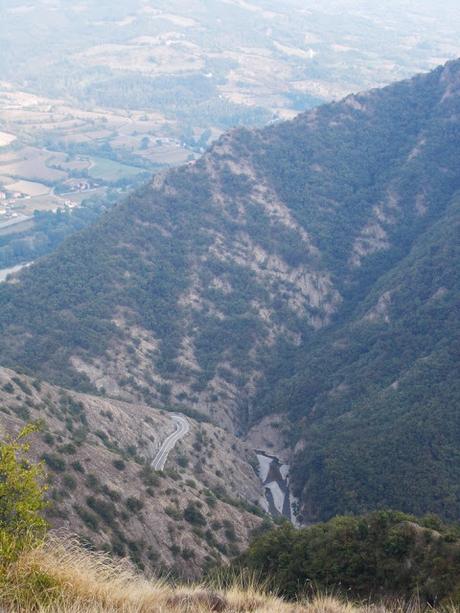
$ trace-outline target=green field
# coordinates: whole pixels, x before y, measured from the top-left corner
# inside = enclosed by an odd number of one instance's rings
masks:
[[[143,169],[118,163],[118,162],[104,158],[98,157],[91,157],[90,159],[92,164],[88,169],[88,174],[94,178],[109,182],[115,181],[126,178],[131,178],[143,172]]]

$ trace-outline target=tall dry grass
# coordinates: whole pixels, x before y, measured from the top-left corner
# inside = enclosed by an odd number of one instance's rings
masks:
[[[112,561],[107,555],[86,551],[75,540],[50,537],[43,545],[25,554],[0,577],[0,611],[7,613],[34,612],[51,613],[208,613],[212,611],[233,613],[422,613],[422,607],[415,601],[409,604],[395,603],[386,606],[358,605],[343,602],[332,596],[318,596],[308,602],[288,603],[269,592],[255,580],[237,581],[226,589],[201,585],[183,585],[173,586],[162,580],[149,580],[134,571],[128,563]],[[453,608],[445,613],[456,613]]]

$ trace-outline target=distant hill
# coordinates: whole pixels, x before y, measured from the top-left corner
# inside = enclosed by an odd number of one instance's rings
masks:
[[[262,130],[237,130],[221,137],[200,160],[159,175],[92,226],[67,240],[55,254],[43,259],[0,288],[0,362],[64,386],[148,404],[198,411],[240,435],[266,415],[281,415],[280,429],[292,451],[293,483],[305,522],[387,506],[418,513],[433,511],[447,518],[459,517],[460,439],[458,365],[459,227],[460,61],[389,87],[346,98]]]

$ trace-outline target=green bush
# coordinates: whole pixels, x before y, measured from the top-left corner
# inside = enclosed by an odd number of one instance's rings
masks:
[[[83,466],[80,461],[79,462],[78,460],[71,463],[71,467],[76,471],[84,474],[85,470]]]
[[[184,519],[194,526],[206,526],[206,519],[198,508],[190,502],[184,511]]]
[[[77,513],[88,528],[93,531],[97,531],[99,526],[99,522],[98,518],[95,514],[91,512],[86,509],[79,506],[74,506]]]
[[[53,436],[50,432],[45,432],[47,433],[44,433],[42,438],[45,443],[49,446],[53,446],[55,442],[55,440]]]
[[[31,424],[22,429],[16,437],[9,437],[0,444],[0,568],[15,559],[23,550],[39,541],[45,534],[47,525],[41,514],[46,506],[44,499],[45,487],[42,483],[43,475],[43,464],[33,464],[27,457],[29,450],[29,444],[26,440],[28,436],[38,429],[36,425]]]
[[[151,466],[145,465],[139,473],[140,478],[145,485],[149,487],[157,487],[160,483],[160,476]]]
[[[63,472],[66,467],[66,462],[56,454],[52,454],[44,453],[42,458],[48,467],[57,472]]]
[[[100,484],[99,480],[97,476],[91,473],[87,475],[86,480],[86,484],[89,489],[90,489],[94,492],[98,492],[100,488]]]
[[[105,523],[109,525],[113,525],[116,518],[118,514],[115,505],[111,502],[92,496],[87,496],[86,501],[87,505],[96,513],[100,516]]]
[[[252,542],[248,550],[240,559],[240,565],[271,579],[275,588],[286,597],[297,598],[308,583],[321,591],[342,590],[355,597],[367,597],[371,594],[392,598],[401,597],[408,599],[417,594],[422,601],[432,604],[442,602],[446,604],[460,592],[460,527],[444,525],[430,516],[425,520],[395,511],[381,511],[362,516],[339,516],[326,523],[314,525],[298,530],[288,523],[267,532]]]
[[[166,506],[164,510],[166,514],[176,521],[180,521],[182,518],[182,513],[178,507],[174,506]]]
[[[124,470],[126,466],[125,462],[121,459],[114,459],[112,462],[113,466],[118,470],[120,471]]]
[[[77,485],[77,481],[72,475],[66,474],[65,474],[62,479],[62,483],[65,488],[72,491],[76,489]]]
[[[127,509],[133,513],[137,513],[144,507],[143,502],[138,499],[134,497],[128,497],[125,502]]]

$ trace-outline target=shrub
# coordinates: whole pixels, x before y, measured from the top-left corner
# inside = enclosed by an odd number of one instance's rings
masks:
[[[229,526],[231,527],[227,527],[224,532],[227,540],[230,542],[234,542],[237,541],[237,536],[236,534],[233,526]]]
[[[160,485],[160,478],[157,472],[150,466],[145,465],[139,473],[139,475],[142,481],[146,486],[153,487]]]
[[[191,503],[190,502],[184,511],[184,519],[193,525],[198,526],[206,526],[206,520],[202,513],[196,506]]]
[[[68,489],[72,491],[76,489],[77,485],[77,481],[76,480],[72,475],[67,474],[63,476],[62,481],[63,486]]]
[[[117,511],[115,505],[111,502],[104,500],[100,498],[96,498],[92,496],[87,496],[86,501],[88,506],[103,519],[103,521],[109,525],[112,525],[117,515]]]
[[[95,531],[99,528],[99,521],[97,516],[86,509],[75,505],[75,510],[85,524],[90,530]]]
[[[113,490],[107,486],[106,484],[102,486],[101,491],[104,495],[108,496],[112,501],[116,502],[121,500],[121,496],[118,491]]]
[[[126,500],[126,508],[133,513],[137,513],[144,507],[143,502],[138,499],[134,497],[128,497]]]
[[[181,556],[182,556],[184,560],[189,560],[195,557],[195,553],[191,548],[185,547],[184,547],[181,552]]]
[[[12,380],[23,392],[25,394],[29,396],[33,395],[32,394],[30,387],[27,385],[28,384],[17,377],[13,377]]]
[[[75,445],[71,443],[68,443],[64,445],[61,445],[57,450],[61,453],[72,455],[76,453],[76,449]]]
[[[185,456],[182,455],[177,458],[177,462],[180,467],[185,468],[188,466],[189,462],[186,456]]]
[[[66,467],[66,462],[61,458],[55,454],[51,454],[45,453],[42,458],[48,467],[57,472],[63,472]]]
[[[179,508],[178,508],[174,506],[166,506],[164,510],[166,514],[176,521],[180,521],[182,518],[182,514]]]
[[[80,461],[79,462],[78,460],[71,463],[71,467],[76,471],[84,474],[85,470],[83,466]]]
[[[95,492],[99,491],[100,487],[100,483],[99,480],[96,475],[95,475],[91,473],[87,475],[86,480],[86,484],[88,488]]]
[[[15,438],[8,438],[0,444],[0,566],[13,560],[27,547],[32,545],[44,536],[46,529],[46,523],[41,514],[46,505],[43,499],[45,488],[42,484],[43,468],[42,464],[33,464],[27,458],[29,445],[26,441],[27,437],[38,429],[36,425],[31,424],[22,429]]]
[[[114,459],[112,462],[113,466],[118,470],[120,471],[124,470],[126,466],[125,462],[121,459]]]
[[[42,438],[45,443],[49,446],[50,446],[54,445],[55,441],[54,437],[53,436],[50,432],[45,432]]]
[[[13,409],[17,416],[20,418],[25,421],[29,420],[30,416],[30,411],[27,407],[27,406],[22,405],[18,407],[16,407]]]

